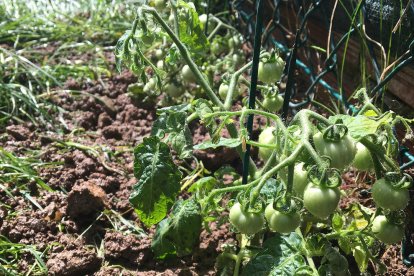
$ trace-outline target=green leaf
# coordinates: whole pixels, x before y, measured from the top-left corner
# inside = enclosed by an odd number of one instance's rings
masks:
[[[180,181],[182,176],[177,166],[173,162],[168,145],[160,141],[159,137],[153,136],[154,137],[144,138],[143,142],[134,149],[134,171],[135,177],[140,181],[132,188],[134,189],[129,199],[140,219],[145,225],[150,226],[157,223],[163,219],[173,204],[176,196],[180,189]]]
[[[194,149],[196,150],[200,150],[211,149],[209,148],[215,149],[219,147],[224,147],[233,148],[238,147],[241,143],[240,139],[238,138],[228,138],[220,137],[220,139],[215,143],[211,140],[206,140],[199,144],[194,146]]]
[[[192,136],[187,123],[187,113],[183,111],[177,111],[174,109],[166,109],[157,119],[153,124],[151,135],[156,136],[162,139],[168,134],[167,138],[165,140],[166,143],[171,143],[172,148],[176,151],[181,159],[187,158],[191,156],[192,152]]]
[[[119,73],[120,72],[122,71],[122,64],[123,62],[128,64],[128,63],[132,62],[132,55],[129,50],[126,43],[128,43],[131,32],[131,30],[127,30],[121,37],[117,42],[115,49],[116,67]]]
[[[162,221],[158,226],[151,245],[152,250],[158,259],[163,259],[174,256],[174,255],[181,256],[187,255],[191,253],[193,248],[199,241],[199,237],[201,229],[202,218],[200,214],[200,208],[194,198],[189,198],[191,199],[177,201],[173,208],[170,217]]]
[[[209,43],[206,36],[204,32],[198,15],[195,9],[188,3],[182,0],[179,0],[177,4],[178,8],[179,28],[179,37],[183,44],[187,46],[190,53],[197,56],[204,52],[209,47]]]
[[[367,269],[369,260],[369,257],[367,253],[361,246],[356,246],[356,247],[352,249],[353,253],[353,255],[360,271],[363,272]]]
[[[335,123],[338,119],[342,119],[344,125],[348,127],[349,133],[354,139],[358,140],[363,137],[367,135],[375,133],[379,127],[383,124],[387,124],[391,122],[392,118],[391,114],[384,116],[379,120],[375,120],[371,118],[364,116],[359,115],[354,117],[347,115],[338,114],[340,115],[331,116],[329,119],[330,122]]]
[[[340,253],[338,249],[332,247],[328,247],[326,250],[324,257],[322,258],[320,272],[323,271],[326,273],[320,273],[320,275],[347,275],[348,269],[348,262],[346,258],[341,254]]]
[[[208,177],[204,177],[196,181],[188,190],[188,192],[192,193],[196,193],[198,198],[201,198],[205,196],[219,183],[217,179],[213,177],[209,176]]]
[[[261,198],[262,197],[267,199],[267,200],[271,199],[273,202],[273,198],[278,197],[283,189],[284,189],[284,185],[273,178],[269,178],[265,183],[263,187],[260,191]]]
[[[350,239],[346,237],[339,237],[338,242],[338,244],[342,251],[344,251],[348,256],[351,252],[351,244],[352,246]]]
[[[296,233],[292,233],[289,235],[277,235],[265,241],[263,245],[264,250],[251,259],[243,269],[242,275],[275,275],[295,275],[295,273],[299,268],[303,269],[306,264],[305,258],[301,255],[303,239]]]
[[[335,213],[332,219],[332,226],[335,231],[340,231],[342,228],[344,224],[344,222],[342,216],[336,213]]]
[[[209,133],[214,133],[217,127],[217,125],[215,119],[211,117],[207,118],[205,116],[206,114],[213,113],[213,105],[208,100],[204,99],[197,99],[197,100],[193,102],[194,107],[197,114],[204,124],[205,124],[209,131]]]

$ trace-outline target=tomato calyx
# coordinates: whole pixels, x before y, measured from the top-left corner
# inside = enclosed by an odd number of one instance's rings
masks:
[[[313,184],[318,185],[324,188],[335,188],[340,186],[342,182],[342,179],[341,174],[339,170],[335,168],[319,167],[317,165],[313,165],[315,166],[312,166],[308,173],[308,178]]]
[[[303,205],[301,201],[294,197],[285,194],[279,196],[275,198],[272,204],[273,209],[281,213],[286,214],[292,214],[297,213],[302,209]]]
[[[389,172],[384,175],[385,180],[395,188],[404,189],[408,188],[410,187],[413,180],[411,176],[405,173],[402,174],[397,172]]]
[[[386,217],[388,222],[393,224],[394,225],[402,226],[405,225],[406,217],[406,213],[402,210],[395,211],[383,210],[382,212],[385,217]]]
[[[323,138],[325,141],[336,142],[340,142],[348,133],[348,129],[344,124],[343,125],[341,120],[339,120],[334,124],[332,125],[327,127],[323,132]]]
[[[251,205],[250,198],[250,190],[252,189],[248,189],[244,192],[242,192],[237,195],[235,203],[240,203],[241,207],[241,210],[248,213],[259,214],[263,213],[264,210],[266,206],[265,207],[265,202],[261,199],[255,201],[254,205]]]

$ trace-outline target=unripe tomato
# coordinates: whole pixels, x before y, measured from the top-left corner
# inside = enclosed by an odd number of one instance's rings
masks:
[[[156,85],[156,80],[153,78],[152,78],[144,85],[143,92],[147,93],[147,94],[152,92],[155,89]]]
[[[395,187],[389,181],[384,178],[381,178],[376,181],[371,189],[372,193],[372,197],[376,205],[382,208],[387,209],[393,211],[404,209],[408,205],[409,199],[409,193],[408,189]]]
[[[156,66],[157,68],[162,70],[164,67],[164,61],[163,60],[159,60],[159,62],[158,60]]]
[[[162,11],[166,6],[166,0],[155,0],[154,1],[153,0],[154,6],[157,10]]]
[[[401,225],[397,225],[390,222],[388,220],[385,216],[381,215],[379,215],[373,220],[372,227],[372,231],[377,238],[381,241],[387,244],[394,244],[401,241],[403,239],[404,235],[404,229]]]
[[[199,14],[199,19],[203,30],[204,30],[207,23],[207,14],[201,14],[200,16]],[[213,30],[215,27],[212,21],[210,20],[209,19],[208,26],[208,32],[214,31]]]
[[[284,67],[284,62],[282,58],[278,57],[276,57],[276,61],[272,62],[266,62],[266,63],[261,61],[259,64],[258,72],[258,76],[259,80],[267,84],[272,84],[280,80],[281,76],[282,76]]]
[[[273,203],[271,203],[266,207],[265,212],[265,216],[268,222],[269,226],[269,228],[273,231],[281,233],[289,233],[293,231],[298,227],[299,227],[301,219],[299,214],[295,212],[296,213],[291,213],[285,214],[274,209],[273,207]]]
[[[374,165],[372,157],[370,152],[362,143],[358,142],[356,145],[357,150],[356,153],[355,157],[353,161],[353,166],[357,169],[361,171],[369,171],[374,169]]]
[[[184,92],[184,90],[178,87],[174,84],[173,83],[169,83],[164,86],[164,90],[166,94],[172,97],[177,97],[181,96]]]
[[[230,49],[234,49],[240,47],[241,43],[241,41],[240,36],[236,35],[232,36],[228,41],[228,45]]]
[[[273,96],[265,96],[265,97],[262,104],[265,109],[273,113],[275,113],[279,111],[282,108],[284,99],[283,98],[283,97],[279,95],[275,95]]]
[[[306,187],[308,183],[308,173],[304,167],[304,162],[299,162],[301,163],[296,164],[294,168],[293,185],[293,190],[297,196],[302,197],[303,197],[304,192]],[[282,169],[279,174],[283,182],[287,183],[287,169]]]
[[[210,46],[210,49],[213,54],[217,56],[221,55],[226,49],[226,45],[221,42],[218,40],[213,40],[213,41]]]
[[[340,191],[338,187],[332,188],[319,186],[312,183],[309,183],[306,188],[304,192],[304,205],[307,210],[313,215],[321,219],[325,219],[334,212],[337,207],[340,200]]]
[[[232,56],[232,60],[236,68],[237,67],[238,67],[242,65],[244,61],[242,56],[239,54],[233,54]]]
[[[168,21],[171,26],[174,24],[174,19],[175,21],[174,17],[175,18],[173,13],[171,13],[168,18]]]
[[[182,78],[182,79],[188,83],[191,83],[196,81],[196,78],[194,74],[188,65],[184,65],[181,72]]]
[[[275,145],[277,140],[275,135],[272,133],[277,129],[274,127],[266,127],[260,134],[258,140],[258,142],[262,144]],[[267,161],[270,157],[274,149],[271,148],[259,147],[259,157],[265,161]]]
[[[162,59],[164,54],[162,50],[160,49],[156,49],[154,55],[155,53],[155,58],[159,60],[160,60]]]
[[[243,211],[241,204],[237,202],[231,208],[229,214],[229,219],[233,226],[235,226],[240,233],[250,235],[256,234],[258,232],[263,228],[264,224],[264,219],[262,215],[257,213],[247,212]]]
[[[222,83],[219,88],[219,95],[222,100],[224,100],[226,99],[229,88],[229,85]],[[240,90],[238,86],[236,85],[235,89],[233,93],[233,99],[237,98],[239,96],[240,92]]]
[[[322,133],[318,131],[313,137],[314,143],[316,149],[320,155],[324,155],[330,157],[331,161],[331,167],[336,168],[341,170],[345,168],[354,160],[356,152],[356,148],[354,140],[347,134],[342,137],[339,141],[333,141],[325,140]]]

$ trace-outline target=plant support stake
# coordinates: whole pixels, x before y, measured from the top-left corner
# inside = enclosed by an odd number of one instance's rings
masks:
[[[263,10],[262,6],[263,1],[259,0],[257,6],[257,13],[255,31],[254,44],[253,61],[251,73],[251,81],[249,97],[248,104],[249,109],[255,109],[256,93],[257,84],[258,76],[258,68],[261,46],[262,24]],[[246,149],[243,160],[243,172],[242,183],[246,184],[248,180],[249,163],[249,159],[250,155],[251,145],[247,144]],[[246,126],[249,137],[252,131],[254,115],[249,113]]]

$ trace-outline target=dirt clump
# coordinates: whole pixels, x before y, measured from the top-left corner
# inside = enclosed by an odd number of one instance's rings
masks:
[[[145,237],[140,238],[136,235],[132,234],[125,235],[119,232],[107,232],[104,239],[105,257],[106,259],[110,259],[130,265],[138,265],[143,263],[149,260],[152,256],[150,248],[151,240]]]
[[[14,138],[17,141],[24,141],[28,139],[31,133],[29,129],[21,125],[10,125],[12,126],[8,126],[6,129],[7,134]]]
[[[75,276],[80,275],[84,275],[95,272],[101,267],[102,259],[97,256],[95,251],[84,248],[79,249],[71,250],[65,250],[61,252],[57,253],[52,253],[48,260],[46,264],[47,266],[49,275]]]
[[[102,210],[107,206],[107,197],[105,191],[100,187],[91,181],[86,181],[80,184],[76,184],[68,195],[67,199],[67,203],[66,214],[74,219],[84,218],[93,215]]]

